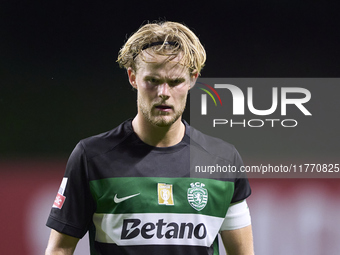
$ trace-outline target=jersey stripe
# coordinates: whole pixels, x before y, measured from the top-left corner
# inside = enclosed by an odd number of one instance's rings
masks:
[[[232,182],[209,179],[187,178],[174,178],[152,177],[122,177],[118,178],[110,178],[92,181],[90,183],[91,192],[96,202],[97,206],[96,213],[108,213],[112,214],[133,213],[186,213],[184,214],[196,213],[196,211],[190,204],[192,201],[192,194],[188,194],[188,190],[191,188],[191,184],[199,182],[202,183],[207,191],[207,197],[203,196],[201,201],[207,204],[199,213],[224,218],[234,192],[234,183]],[[170,206],[158,203],[158,183],[164,183],[173,185],[173,199],[174,205]],[[129,198],[119,203],[115,203],[115,195],[119,198]],[[132,196],[136,194],[140,195]]]
[[[96,228],[96,234],[95,241],[103,243],[115,243],[121,246],[130,245],[179,245],[202,246],[208,247],[212,245],[219,231],[221,225],[224,219],[223,218],[197,214],[162,214],[157,213],[143,214],[122,214],[118,215],[112,214],[99,214],[95,213],[93,217],[93,221]]]

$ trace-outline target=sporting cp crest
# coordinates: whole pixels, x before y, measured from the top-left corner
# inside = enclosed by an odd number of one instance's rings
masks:
[[[206,205],[208,200],[208,193],[207,189],[203,188],[205,186],[203,183],[197,182],[195,183],[191,183],[191,188],[188,189],[188,191],[187,195],[188,201],[191,206],[198,211],[202,210]]]

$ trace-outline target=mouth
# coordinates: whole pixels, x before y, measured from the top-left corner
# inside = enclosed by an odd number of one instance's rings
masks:
[[[167,112],[173,109],[172,108],[172,107],[168,105],[164,104],[160,104],[162,105],[156,105],[155,108],[161,111]]]

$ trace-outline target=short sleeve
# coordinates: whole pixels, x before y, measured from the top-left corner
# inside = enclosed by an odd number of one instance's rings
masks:
[[[87,161],[84,149],[81,143],[78,143],[69,158],[62,183],[57,194],[57,196],[52,208],[48,219],[46,225],[51,228],[57,231],[74,237],[81,238],[85,235],[92,221],[92,216],[95,210],[95,204],[90,191],[87,170]]]
[[[235,180],[234,187],[234,194],[231,203],[235,203],[243,200],[250,196],[251,192],[251,190],[249,182],[247,177],[246,174],[241,172],[240,170],[243,165],[243,162],[241,157],[237,150],[235,148],[234,155],[234,164],[236,167],[238,171],[238,173]]]

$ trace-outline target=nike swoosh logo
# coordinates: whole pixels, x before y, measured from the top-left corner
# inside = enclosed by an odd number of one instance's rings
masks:
[[[136,194],[120,198],[117,197],[117,194],[115,195],[114,200],[115,203],[120,203],[126,200],[139,195],[141,194],[139,193],[137,194]]]

